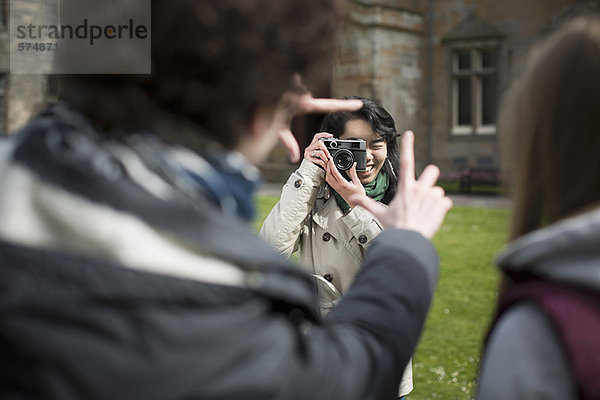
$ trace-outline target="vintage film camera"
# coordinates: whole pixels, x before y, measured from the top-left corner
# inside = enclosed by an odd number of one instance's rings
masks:
[[[367,156],[366,151],[366,142],[361,139],[350,139],[348,140],[332,138],[321,138],[332,158],[337,169],[341,172],[349,170],[355,162],[357,163],[356,170],[359,171],[366,171],[366,160]]]

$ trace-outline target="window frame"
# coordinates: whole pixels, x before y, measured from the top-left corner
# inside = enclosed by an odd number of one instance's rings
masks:
[[[497,112],[499,96],[500,64],[500,46],[497,40],[491,41],[472,41],[455,45],[449,49],[450,65],[450,81],[451,99],[450,115],[451,127],[450,131],[452,136],[492,136],[496,134],[496,124],[483,124],[483,92],[482,76],[493,76],[495,87],[495,107]],[[458,125],[459,113],[459,95],[458,82],[460,77],[470,77],[471,86],[470,124]],[[491,50],[495,53],[494,66],[482,67],[482,51]],[[458,62],[459,54],[469,53],[470,57],[470,65],[468,69],[458,69]]]

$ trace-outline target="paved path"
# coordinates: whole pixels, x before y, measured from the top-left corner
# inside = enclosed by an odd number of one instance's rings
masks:
[[[456,194],[452,194],[448,196],[453,200],[455,206],[475,207],[484,208],[510,208],[511,204],[510,199],[506,197],[486,195],[478,195]]]
[[[456,206],[476,207],[483,208],[510,208],[510,200],[505,197],[478,195],[456,194],[451,194],[449,197],[451,198]],[[281,193],[282,184],[264,183],[257,193],[260,195],[270,195],[279,196]]]

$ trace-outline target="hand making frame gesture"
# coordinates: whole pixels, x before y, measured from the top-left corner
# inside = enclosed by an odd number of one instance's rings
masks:
[[[366,196],[354,196],[352,201],[371,212],[386,228],[397,228],[417,231],[430,240],[439,229],[446,214],[452,206],[452,200],[446,196],[444,191],[440,186],[435,186],[440,173],[439,168],[434,165],[428,165],[424,170],[419,178],[415,180],[414,143],[414,134],[410,130],[403,134],[401,145],[401,156],[398,189],[388,207]]]

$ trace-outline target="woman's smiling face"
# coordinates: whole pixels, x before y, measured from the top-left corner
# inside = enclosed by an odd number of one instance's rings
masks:
[[[373,131],[369,122],[362,119],[355,119],[347,121],[344,132],[339,139],[362,139],[366,142],[367,148],[366,171],[357,171],[358,177],[363,185],[367,184],[373,181],[383,166],[387,156],[387,146],[385,140]]]

